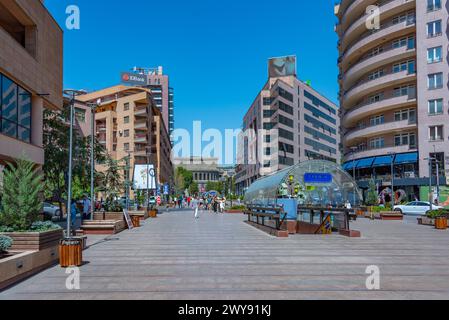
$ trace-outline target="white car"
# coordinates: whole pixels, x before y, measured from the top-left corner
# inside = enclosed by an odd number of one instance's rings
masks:
[[[426,215],[426,214],[430,209],[430,203],[428,202],[419,201],[415,201],[409,203],[405,205],[400,205],[394,206],[394,211],[399,212],[400,212],[405,215]],[[432,210],[436,210],[443,209],[443,207],[435,205],[432,205]]]

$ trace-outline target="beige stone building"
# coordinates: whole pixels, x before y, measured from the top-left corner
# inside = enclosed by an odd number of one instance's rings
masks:
[[[75,106],[75,110],[78,110],[77,118],[85,119],[84,124],[80,123],[80,127],[83,132],[90,130],[90,120],[88,103],[98,104],[95,115],[95,132],[99,142],[103,144],[112,158],[116,160],[123,160],[122,165],[125,159],[130,155],[130,164],[132,169],[137,164],[143,164],[150,163],[155,164],[158,183],[161,185],[172,182],[173,176],[173,169],[171,159],[171,145],[169,136],[160,111],[155,105],[149,89],[119,85],[77,97],[78,101]],[[98,170],[105,170],[100,165]],[[84,110],[85,116],[81,116]]]
[[[13,161],[23,155],[38,165],[43,165],[44,161],[43,138],[43,108],[59,109],[63,106],[62,91],[63,53],[63,32],[41,1],[31,0],[0,0],[0,171],[7,161]]]
[[[339,38],[338,47],[340,55],[338,61],[340,72],[339,80],[340,90],[342,141],[345,158],[345,167],[351,174],[355,173],[361,187],[366,187],[372,176],[384,187],[391,187],[393,167],[395,189],[404,189],[412,200],[427,184],[431,175],[435,186],[437,174],[435,160],[430,167],[428,158],[437,158],[439,165],[440,185],[447,184],[449,175],[449,115],[448,106],[449,98],[448,81],[449,67],[447,51],[449,44],[448,38],[449,0],[389,0],[385,1],[367,0],[342,0],[335,8],[335,13],[339,21],[335,28]],[[369,29],[371,10],[366,11],[373,5],[378,11],[380,24]]]

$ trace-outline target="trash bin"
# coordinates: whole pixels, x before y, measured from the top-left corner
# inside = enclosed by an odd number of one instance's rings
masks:
[[[60,241],[59,250],[59,255],[60,265],[62,268],[73,267],[78,267],[82,265],[83,239],[79,238],[67,238]]]

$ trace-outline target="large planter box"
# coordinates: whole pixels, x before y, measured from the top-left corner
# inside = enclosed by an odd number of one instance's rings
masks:
[[[59,242],[63,237],[63,229],[59,230],[55,230],[44,232],[23,232],[3,233],[1,234],[7,236],[13,239],[13,243],[10,251],[38,251],[53,247],[58,246]]]
[[[59,256],[57,246],[38,251],[30,251],[20,252],[10,251],[11,256],[1,259],[0,260],[0,291],[10,286],[47,268],[56,264]]]
[[[423,218],[419,218],[421,219],[421,223],[422,225],[435,226],[435,219],[429,218],[425,216],[421,217]]]
[[[123,212],[95,212],[94,215],[94,220],[99,221],[110,220],[114,220],[114,221],[118,220],[122,220],[125,221],[124,215]]]
[[[243,210],[225,210],[225,213],[230,214],[243,214]]]
[[[390,211],[392,212],[381,212],[380,214],[381,220],[393,221],[396,220],[396,221],[399,220],[399,221],[403,220],[403,214],[402,214],[398,212]]]
[[[130,211],[129,214],[131,216],[138,216],[141,221],[143,221],[149,218],[149,212],[147,210],[144,210],[140,211]]]

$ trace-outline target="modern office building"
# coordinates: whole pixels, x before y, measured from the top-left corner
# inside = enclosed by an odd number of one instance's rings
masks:
[[[156,68],[139,68],[137,67],[133,68],[133,74],[142,77],[137,79],[130,77],[130,73],[126,73],[122,74],[122,82],[125,84],[130,84],[134,86],[141,86],[150,89],[156,106],[161,111],[165,125],[171,138],[174,128],[174,89],[170,85],[170,80],[168,75],[164,74],[162,65]]]
[[[243,132],[239,139],[236,173],[235,177],[237,190],[239,194],[243,193],[254,181],[263,176],[269,175],[285,168],[306,160],[315,159],[323,159],[340,163],[340,147],[339,128],[340,124],[338,107],[307,84],[297,79],[296,72],[296,57],[283,57],[269,60],[269,79],[257,96],[243,119]]]
[[[366,187],[368,178],[374,177],[383,188],[391,187],[393,169],[395,190],[403,189],[411,199],[420,195],[423,199],[422,187],[429,185],[429,174],[435,177],[433,184],[436,185],[436,163],[433,159],[430,166],[428,158],[438,159],[440,183],[446,184],[445,176],[449,176],[449,97],[448,82],[449,68],[447,51],[448,47],[448,14],[449,0],[389,0],[385,1],[367,0],[343,0],[334,8],[339,21],[336,28],[339,38],[338,47],[340,54],[338,61],[340,72],[339,78],[340,90],[342,141],[345,158],[344,168],[353,174],[354,170],[361,187]],[[369,5],[376,5],[380,16],[380,23],[377,27],[369,18],[374,16]]]
[[[6,162],[12,162],[18,158],[25,157],[40,166],[44,165],[43,134],[43,108],[61,109],[63,104],[62,91],[63,51],[63,32],[41,1],[12,0],[10,1],[0,1],[0,175]]]
[[[90,111],[86,107],[87,102],[99,104],[95,114],[95,130],[99,143],[103,144],[111,157],[116,160],[121,160],[131,157],[130,165],[133,169],[135,164],[154,164],[156,168],[157,180],[160,185],[173,183],[173,169],[171,159],[171,145],[161,112],[154,104],[151,90],[140,87],[134,87],[119,85],[77,97],[75,108],[78,112],[77,117],[81,117],[81,110],[85,110],[85,115]],[[105,170],[100,165],[98,171]]]

